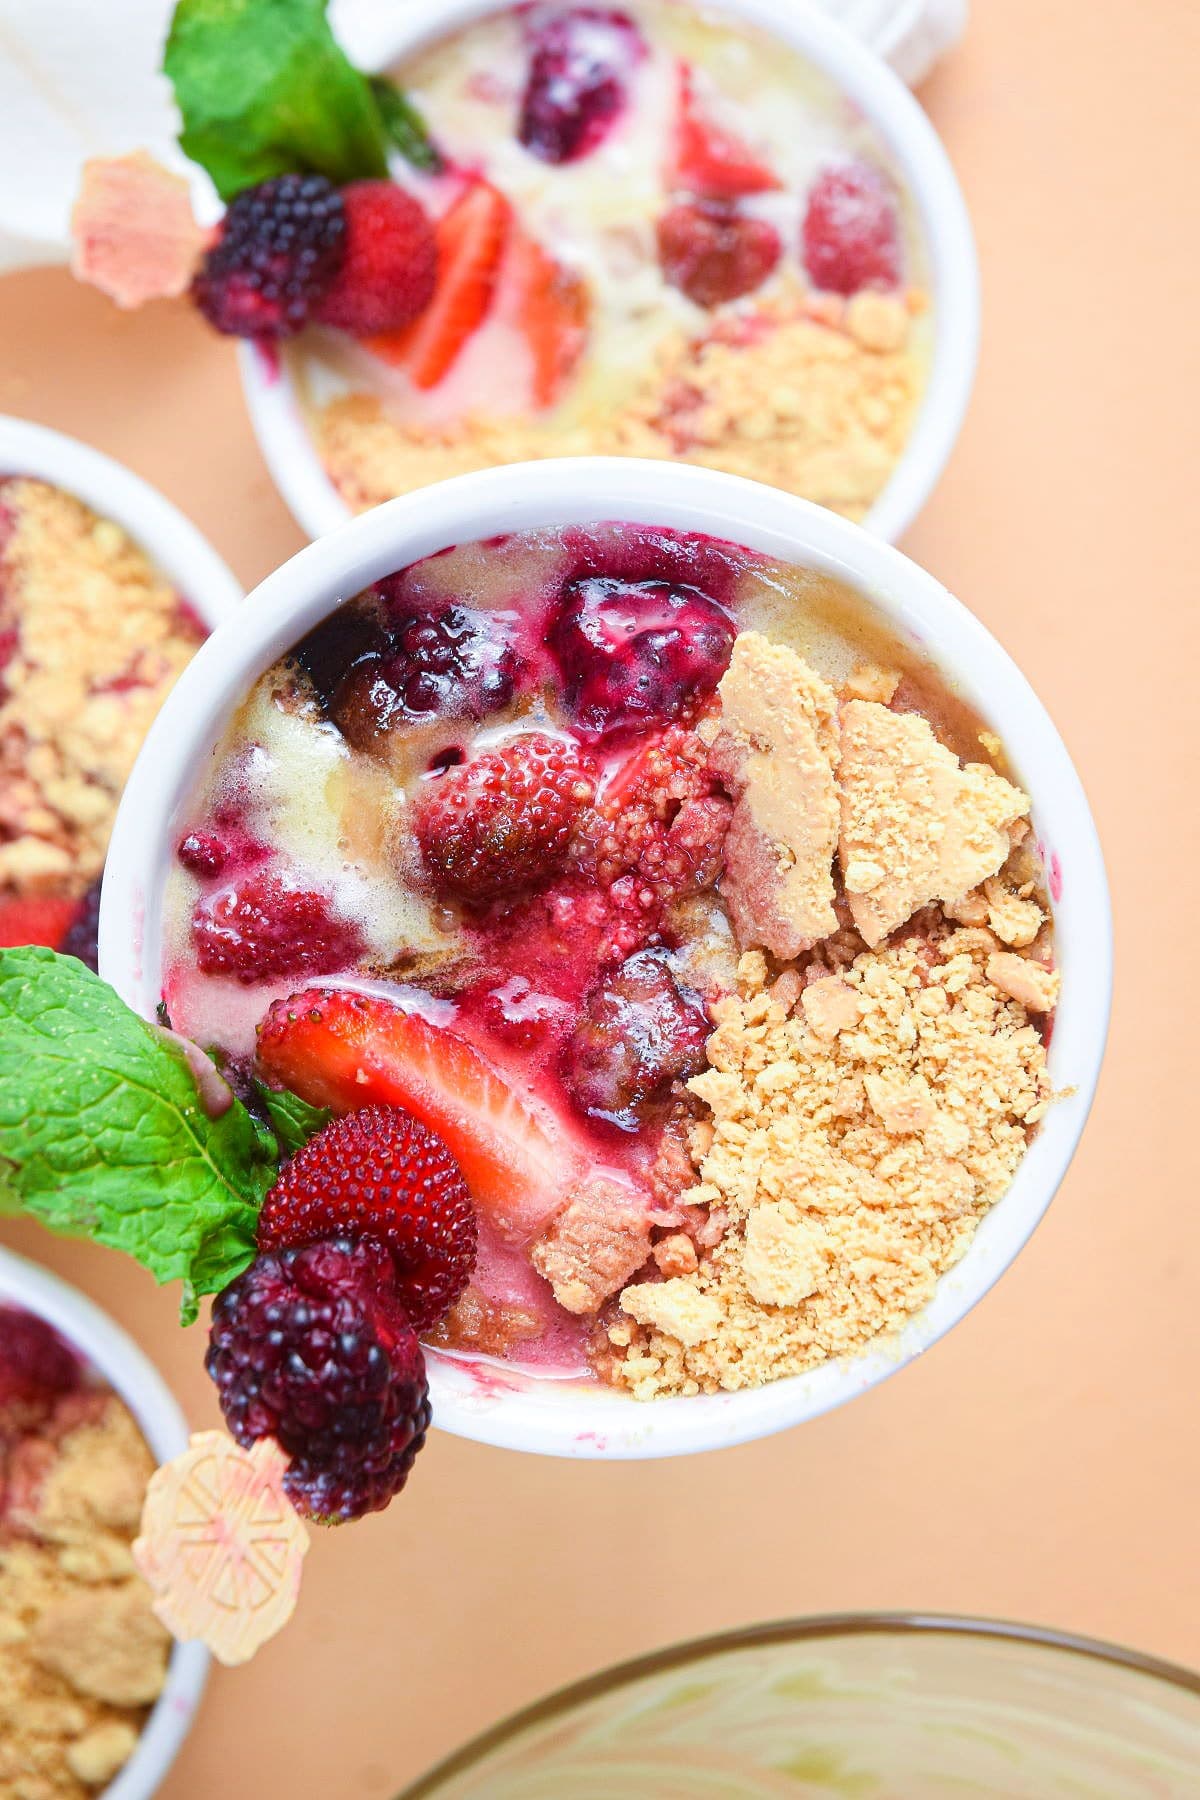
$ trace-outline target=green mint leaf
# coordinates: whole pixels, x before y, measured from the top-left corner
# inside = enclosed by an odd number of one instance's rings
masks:
[[[21,1209],[60,1233],[92,1239],[133,1255],[161,1282],[184,1280],[184,1323],[196,1316],[198,1294],[217,1292],[251,1263],[259,1206],[278,1169],[274,1143],[238,1100],[216,1119],[205,1112],[184,1050],[125,1006],[110,987],[74,960],[41,948],[0,950],[0,1206],[14,1197]]]
[[[257,1081],[256,1087],[269,1118],[277,1141],[280,1160],[293,1156],[334,1116],[330,1110],[311,1106],[296,1095],[286,1090],[274,1090]]]
[[[164,55],[164,70],[172,83],[183,123],[179,142],[187,155],[206,169],[224,200],[263,180],[291,170],[317,171],[338,185],[356,178],[386,176],[386,138],[379,110],[366,78],[353,68],[334,38],[326,18],[326,0],[177,0]]]
[[[386,76],[370,77],[369,84],[385,130],[392,143],[413,167],[435,174],[443,168],[443,158],[431,138],[423,119],[411,100]]]

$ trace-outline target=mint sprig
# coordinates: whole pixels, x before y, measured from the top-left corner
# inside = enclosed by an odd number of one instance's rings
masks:
[[[258,1208],[277,1175],[281,1144],[236,1098],[217,1118],[206,1111],[184,1051],[169,1035],[137,1018],[109,986],[75,960],[44,948],[0,949],[0,1211],[22,1210],[62,1234],[88,1238],[131,1254],[161,1282],[183,1280],[182,1322],[196,1318],[199,1295],[218,1292],[252,1261]],[[299,1146],[324,1117],[292,1096],[271,1094],[267,1108],[286,1154]]]
[[[390,141],[413,167],[431,173],[439,173],[444,166],[442,156],[433,142],[422,117],[409,97],[387,76],[369,77],[370,89],[379,111],[384,128]]]
[[[437,157],[415,113],[409,109],[399,138],[394,120],[385,118],[371,82],[350,63],[333,36],[326,17],[326,0],[178,0],[164,52],[164,71],[172,82],[183,125],[179,142],[187,155],[206,169],[223,199],[229,200],[242,189],[291,170],[321,173],[334,183],[387,175],[387,139],[393,135],[406,155]]]

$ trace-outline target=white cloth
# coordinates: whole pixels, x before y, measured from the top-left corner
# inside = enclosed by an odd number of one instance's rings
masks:
[[[169,84],[159,71],[172,0],[0,0],[0,270],[66,260],[69,253],[69,219],[84,159],[144,147],[165,164],[190,175],[198,214],[204,222],[219,215],[219,205],[206,177],[183,158],[174,141],[177,121]],[[815,0],[890,61],[905,80],[915,83],[962,32],[968,0]],[[382,15],[407,0],[354,0],[333,0],[331,16],[336,32],[352,57],[364,58],[379,37]],[[805,0],[778,0],[782,8]]]

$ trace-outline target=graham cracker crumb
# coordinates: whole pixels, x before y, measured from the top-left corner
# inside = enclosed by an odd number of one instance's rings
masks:
[[[896,713],[874,702],[851,700],[841,711],[841,752],[838,775],[842,811],[839,858],[853,922],[867,944],[874,947],[929,901],[955,902],[999,870],[1012,848],[1006,827],[1029,811],[1029,799],[985,764],[961,764],[919,713]]]
[[[650,1256],[650,1220],[645,1206],[630,1189],[602,1176],[592,1176],[581,1190],[572,1195],[544,1233],[530,1248],[530,1262],[550,1284],[559,1304],[575,1315],[594,1313],[640,1269]]]
[[[718,1300],[684,1277],[677,1277],[658,1283],[637,1284],[626,1288],[621,1297],[621,1309],[639,1324],[653,1326],[655,1330],[668,1333],[684,1347],[694,1347],[713,1337],[723,1326],[723,1310]]]
[[[901,678],[898,671],[885,669],[875,664],[861,664],[856,667],[847,678],[841,689],[841,697],[846,700],[858,698],[888,706],[899,686]]]
[[[708,1050],[710,1068],[687,1085],[711,1110],[712,1140],[685,1203],[723,1207],[731,1227],[692,1274],[626,1289],[619,1304],[636,1328],[627,1345],[616,1339],[612,1379],[639,1398],[756,1386],[858,1351],[901,1327],[928,1303],[940,1278],[964,1253],[985,1210],[1004,1194],[1051,1094],[1044,1045],[1025,1009],[991,978],[997,940],[986,930],[957,931],[943,922],[886,948],[862,951],[839,975],[813,983],[793,1009],[772,999],[768,966],[759,952],[741,958],[738,994],[718,1004]],[[807,996],[833,981],[853,997],[859,1014],[830,1036],[820,1036],[808,1018]]]
[[[730,664],[719,685],[720,729],[711,750],[711,763],[738,795],[726,842],[722,891],[740,941],[764,946],[781,958],[793,958],[836,929],[832,860],[840,823],[834,773],[838,752],[836,695],[799,655],[755,632],[744,632],[734,642]]]
[[[13,632],[13,648],[0,677],[0,890],[82,892],[100,874],[117,801],[147,728],[200,640],[180,610],[179,597],[124,531],[60,490],[37,480],[18,478],[0,482],[0,638]]]
[[[134,1420],[116,1396],[90,1392],[63,1400],[40,1435],[0,1428],[0,1800],[25,1800],[36,1793],[50,1800],[77,1800],[110,1781],[137,1743],[147,1708],[160,1692],[166,1675],[169,1638],[152,1614],[150,1593],[133,1569],[129,1548],[153,1462]]]
[[[450,475],[507,463],[561,455],[614,454],[687,461],[759,479],[861,520],[882,491],[906,443],[924,381],[923,359],[911,342],[910,320],[920,307],[876,294],[845,307],[836,296],[808,296],[795,284],[784,284],[777,294],[722,320],[699,339],[681,331],[666,339],[633,391],[613,395],[606,383],[595,383],[596,401],[582,418],[562,409],[539,417],[506,419],[470,417],[440,429],[392,420],[374,395],[358,392],[336,398],[316,414],[313,432],[326,470],[348,504],[356,512]]]
[[[1046,915],[1039,903],[1029,895],[1012,890],[1002,878],[991,878],[983,884],[987,923],[997,938],[1012,948],[1025,948],[1034,942],[1046,920]]]
[[[989,956],[987,966],[988,977],[994,985],[1030,1012],[1044,1013],[1053,1009],[1058,999],[1060,979],[1056,971],[1013,952],[997,952]]]

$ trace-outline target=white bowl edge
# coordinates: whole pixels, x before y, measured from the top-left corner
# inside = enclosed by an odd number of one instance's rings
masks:
[[[860,105],[887,146],[918,213],[929,259],[935,318],[933,349],[928,378],[912,431],[890,480],[865,519],[866,527],[889,542],[898,539],[917,516],[940,478],[960,432],[974,382],[980,327],[979,271],[969,214],[946,150],[919,103],[889,66],[826,11],[798,0],[707,0],[706,10],[746,20],[786,40],[819,67]],[[286,368],[247,343],[238,344],[239,369],[252,425],[272,478],[301,529],[316,538],[353,516],[323,467]],[[364,20],[359,57],[369,67],[383,69],[488,12],[508,9],[514,0],[411,0],[399,14],[382,10],[371,31]]]
[[[189,1432],[183,1414],[155,1366],[107,1313],[69,1284],[36,1263],[0,1247],[0,1303],[16,1304],[46,1319],[96,1369],[129,1408],[158,1464],[186,1450]],[[209,1654],[200,1643],[174,1644],[170,1658],[166,1683],[149,1716],[131,1756],[97,1800],[149,1800],[164,1779],[192,1723],[204,1689],[209,1666]]]
[[[9,415],[0,415],[0,477],[31,476],[74,494],[100,516],[120,524],[172,582],[178,592],[211,630],[241,602],[243,591],[230,569],[194,524],[153,486],[111,457],[64,433]]]
[[[381,575],[448,545],[524,529],[614,520],[704,532],[838,575],[871,598],[899,633],[925,645],[954,687],[996,728],[1033,796],[1033,821],[1048,860],[1057,857],[1063,876],[1054,916],[1064,989],[1049,1053],[1055,1084],[1074,1092],[1051,1109],[1005,1196],[988,1214],[962,1262],[943,1279],[930,1306],[903,1332],[896,1346],[753,1390],[641,1404],[603,1388],[538,1380],[515,1369],[430,1355],[435,1420],[442,1428],[499,1446],[572,1456],[651,1457],[736,1444],[812,1417],[874,1384],[933,1343],[983,1296],[1031,1235],[1059,1185],[1083,1128],[1098,1078],[1111,996],[1111,921],[1102,854],[1083,790],[1063,742],[1026,680],[988,631],[930,575],[861,528],[780,490],[688,465],[589,458],[511,466],[460,477],[387,503],[310,545],[264,581],[248,605],[201,649],[156,722],[128,784],[114,831],[100,920],[101,970],[131,1006],[151,1018],[158,1000],[158,914],[176,818],[227,717],[253,679],[333,606]]]

